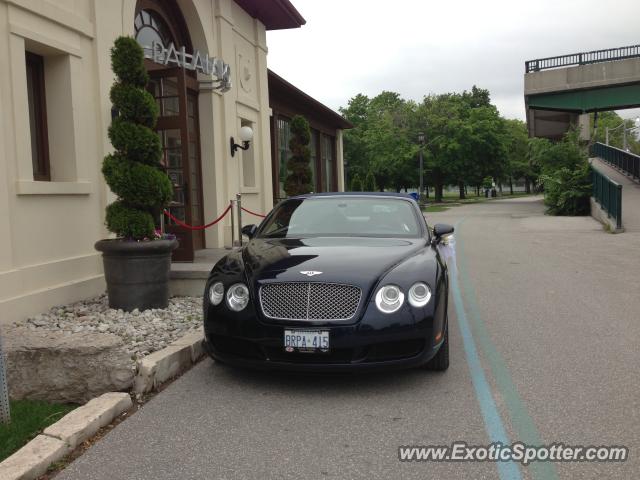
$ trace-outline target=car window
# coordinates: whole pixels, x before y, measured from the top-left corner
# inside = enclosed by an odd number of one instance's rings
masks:
[[[317,197],[304,199],[294,199],[283,202],[266,221],[258,235],[262,237],[278,238],[324,236],[416,237],[422,236],[422,232],[414,206],[409,202],[401,199],[373,197]]]

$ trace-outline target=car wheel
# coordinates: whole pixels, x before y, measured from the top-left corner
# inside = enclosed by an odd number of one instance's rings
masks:
[[[436,371],[444,371],[448,369],[449,365],[449,353],[448,330],[448,320],[445,329],[444,340],[438,351],[434,357],[430,361],[425,364],[425,368],[429,370]]]

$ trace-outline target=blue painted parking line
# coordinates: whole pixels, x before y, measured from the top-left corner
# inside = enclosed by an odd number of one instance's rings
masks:
[[[459,284],[456,265],[451,265],[449,269],[452,292],[458,323],[460,329],[467,361],[475,391],[483,417],[485,428],[491,442],[499,442],[506,446],[511,443],[508,437],[493,397],[479,358],[478,352],[466,314]],[[518,480],[522,478],[518,465],[512,462],[497,462],[500,480]],[[455,225],[456,231],[462,220]]]

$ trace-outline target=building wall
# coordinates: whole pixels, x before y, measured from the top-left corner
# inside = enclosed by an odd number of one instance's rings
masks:
[[[111,116],[109,90],[114,79],[110,69],[109,51],[115,38],[123,34],[132,35],[136,0],[0,0],[0,106],[0,256],[0,324],[43,311],[54,305],[63,304],[101,293],[104,289],[101,258],[92,246],[96,241],[109,235],[104,226],[104,207],[115,198],[104,182],[100,170],[102,158],[112,149],[106,135]],[[265,27],[230,0],[177,0],[187,23],[194,48],[222,59],[231,65],[233,88],[224,95],[213,89],[208,78],[200,77],[199,109],[205,220],[216,218],[238,191],[244,193],[243,204],[255,211],[268,211],[272,205]],[[25,66],[25,49],[45,57],[45,75],[52,182],[35,182],[33,177]],[[241,155],[230,158],[229,137],[237,137],[242,122],[250,122],[254,130],[253,163]],[[219,226],[206,230],[207,247],[219,247],[230,244],[230,223],[228,219]],[[254,186],[245,187],[243,165],[245,170],[253,168]]]

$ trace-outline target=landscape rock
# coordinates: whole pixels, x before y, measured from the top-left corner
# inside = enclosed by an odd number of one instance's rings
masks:
[[[115,335],[103,333],[52,331],[41,328],[33,329],[12,325],[2,329],[4,355],[7,361],[7,372],[10,395],[13,399],[31,399],[62,403],[84,403],[97,396],[106,392],[127,390],[131,387],[134,374],[131,357],[121,338]]]
[[[109,308],[107,295],[100,296],[64,306],[56,306],[45,313],[39,314],[20,322],[14,322],[14,326],[24,326],[32,330],[39,331],[61,332],[75,339],[74,334],[95,332],[110,333],[121,338],[131,358],[131,365],[150,353],[158,350],[180,338],[201,328],[202,324],[202,297],[174,297],[170,299],[168,307],[164,309],[153,309],[142,311],[135,309],[129,312]]]

